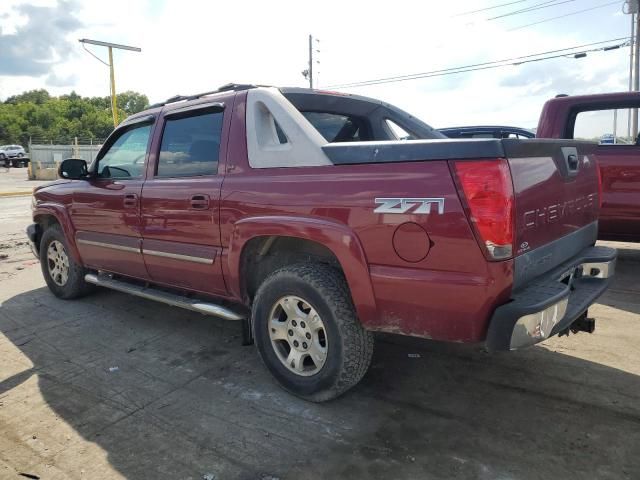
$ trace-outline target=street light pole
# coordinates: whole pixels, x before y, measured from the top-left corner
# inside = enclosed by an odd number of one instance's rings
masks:
[[[79,42],[85,44],[89,44],[107,47],[108,51],[109,61],[108,65],[110,69],[110,83],[111,103],[114,125],[116,128],[118,124],[117,101],[115,83],[114,65],[113,56],[113,48],[139,52],[141,52],[141,48],[95,40],[85,39],[79,39]]]
[[[109,46],[108,49],[109,58],[110,78],[111,105],[113,114],[114,126],[117,127],[118,121],[117,98],[115,92],[116,92],[115,83],[114,67],[113,56],[113,50],[111,46]]]

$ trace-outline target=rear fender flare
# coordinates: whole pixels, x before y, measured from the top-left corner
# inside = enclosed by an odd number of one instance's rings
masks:
[[[53,203],[40,203],[33,211],[32,215],[34,219],[38,216],[44,215],[49,216],[53,216],[61,227],[66,239],[69,252],[68,252],[76,263],[82,264],[82,260],[78,251],[75,239],[74,228],[69,213],[65,207],[61,205]]]
[[[285,216],[263,216],[243,219],[235,223],[229,246],[228,257],[229,274],[228,285],[230,291],[236,298],[242,298],[240,273],[242,252],[247,242],[253,238],[261,236],[276,236],[300,238],[318,243],[328,248],[339,261],[347,281],[358,316],[363,325],[374,323],[376,316],[376,304],[365,254],[361,244],[355,233],[345,225],[323,219]]]

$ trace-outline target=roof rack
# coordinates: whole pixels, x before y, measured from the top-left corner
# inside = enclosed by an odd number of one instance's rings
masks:
[[[161,107],[168,104],[177,102],[182,101],[186,101],[193,100],[209,95],[222,92],[231,91],[239,91],[251,89],[258,86],[251,84],[241,84],[229,83],[222,86],[215,90],[204,92],[198,94],[185,96],[183,95],[177,95],[172,97],[168,99],[163,102],[155,103],[148,108],[154,108]]]

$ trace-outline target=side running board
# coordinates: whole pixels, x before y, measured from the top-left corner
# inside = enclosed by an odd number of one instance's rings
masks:
[[[140,286],[123,281],[114,279],[106,275],[89,273],[84,278],[86,282],[143,298],[153,300],[173,306],[195,311],[203,314],[216,316],[228,320],[233,320],[237,321],[244,320],[246,316],[219,305],[167,292],[151,287]]]

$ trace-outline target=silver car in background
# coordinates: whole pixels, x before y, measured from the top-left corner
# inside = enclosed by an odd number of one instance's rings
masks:
[[[25,150],[22,146],[18,145],[2,145],[0,148],[0,165],[3,164],[7,167],[11,166],[16,167],[27,166],[29,160],[25,158],[26,154]]]

